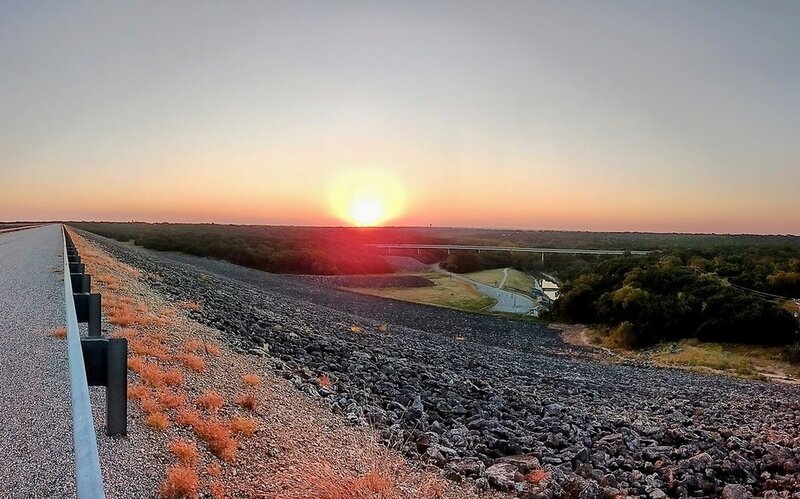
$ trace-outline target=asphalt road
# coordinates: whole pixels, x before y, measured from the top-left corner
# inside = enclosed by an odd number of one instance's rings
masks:
[[[69,375],[65,340],[53,338],[50,333],[56,327],[65,325],[62,272],[62,245],[60,224],[0,234],[0,423],[3,427],[0,431],[0,498],[65,498],[75,496]]]

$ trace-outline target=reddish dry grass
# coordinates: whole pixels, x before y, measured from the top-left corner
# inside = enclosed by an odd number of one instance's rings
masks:
[[[124,338],[130,341],[138,336],[138,332],[134,329],[130,328],[123,328],[112,333],[109,335],[113,338]]]
[[[254,394],[250,393],[246,393],[238,396],[235,403],[239,406],[254,412],[258,409],[258,400]]]
[[[101,272],[99,273],[95,272],[93,276],[93,279],[102,284],[111,290],[117,290],[119,285],[119,280],[115,277],[113,275]]]
[[[133,383],[129,383],[128,386],[127,395],[128,399],[135,400],[140,400],[144,399],[148,397],[150,393],[150,389],[142,385]]]
[[[331,379],[329,375],[325,374],[323,374],[318,380],[320,386],[325,387],[329,387],[333,384]]]
[[[395,477],[376,468],[361,476],[354,477],[343,475],[342,471],[326,462],[318,462],[316,463],[306,463],[292,473],[292,483],[287,485],[287,492],[283,497],[287,499],[298,499],[312,497],[319,499],[388,499],[396,496],[397,487]],[[418,497],[431,497],[421,495]],[[386,470],[392,470],[388,466]]]
[[[60,339],[65,339],[67,336],[67,331],[66,327],[57,327],[52,330],[51,335],[53,337]]]
[[[190,301],[186,300],[188,301],[182,301],[177,304],[179,307],[186,310],[197,311],[201,310],[202,306],[201,304],[195,301]]]
[[[199,457],[199,453],[196,445],[192,442],[181,439],[174,439],[168,443],[168,449],[174,454],[180,463],[192,467],[197,463]]]
[[[209,484],[208,488],[211,495],[214,499],[225,499],[225,489],[222,483],[214,481]]]
[[[540,483],[541,481],[546,480],[550,478],[550,473],[540,469],[536,469],[529,472],[525,477],[526,480],[531,483],[536,484]]]
[[[193,427],[193,429],[198,438],[204,442],[212,454],[226,461],[231,461],[235,459],[237,446],[236,442],[231,435],[231,430],[225,425],[213,419],[208,421],[202,421]]]
[[[163,379],[164,384],[168,386],[179,386],[184,383],[184,378],[182,373],[177,370],[172,369],[164,372]]]
[[[173,357],[168,350],[161,343],[156,337],[149,337],[145,338],[133,338],[129,339],[129,349],[133,354],[143,356],[149,356],[164,362],[168,362],[172,360]]]
[[[230,427],[233,433],[240,434],[249,437],[253,435],[258,430],[259,421],[254,418],[237,416],[232,418],[230,423]]]
[[[236,404],[244,408],[254,412],[257,410],[259,403],[257,397],[252,393],[248,393],[239,396],[236,400]]]
[[[169,419],[164,413],[160,412],[154,412],[149,414],[145,420],[145,425],[155,430],[161,431],[165,431],[169,425]]]
[[[206,471],[208,475],[212,476],[217,477],[221,475],[222,471],[220,464],[215,462],[207,466]]]
[[[195,401],[196,404],[214,414],[224,403],[224,398],[218,392],[211,390],[205,390]]]
[[[153,387],[161,387],[164,383],[164,372],[158,365],[151,363],[144,363],[141,368],[139,374],[142,380],[147,384]]]
[[[222,353],[222,350],[216,345],[212,343],[206,343],[205,348],[206,353],[210,355],[215,357],[219,357]]]
[[[194,354],[203,350],[203,343],[198,340],[189,340],[184,344],[183,349],[185,352]]]
[[[192,469],[179,465],[167,469],[166,477],[161,488],[161,496],[165,499],[181,499],[197,497],[199,479],[196,473]]]
[[[201,372],[205,370],[205,361],[200,357],[194,354],[182,354],[175,357],[181,362],[181,363],[189,369],[195,372]]]
[[[140,409],[146,414],[150,414],[162,411],[162,408],[158,401],[152,398],[141,398],[140,401]]]
[[[257,387],[260,383],[260,378],[257,374],[251,373],[247,373],[242,376],[242,381],[246,384],[252,387]]]
[[[157,398],[159,403],[165,408],[174,409],[184,405],[186,397],[174,391],[170,390],[163,390],[158,393]]]
[[[128,369],[132,371],[140,374],[144,363],[143,359],[139,356],[134,355],[127,359],[127,365]]]
[[[188,408],[179,408],[175,416],[175,419],[177,423],[183,426],[189,427],[193,427],[197,425],[202,418],[202,414],[198,411]]]

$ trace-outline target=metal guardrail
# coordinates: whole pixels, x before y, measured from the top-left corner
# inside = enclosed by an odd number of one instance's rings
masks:
[[[77,493],[78,499],[104,499],[105,495],[100,466],[94,424],[89,396],[87,377],[72,286],[65,228],[62,225],[63,253],[63,261],[66,319],[71,398],[72,403],[73,437],[75,453],[75,466]]]

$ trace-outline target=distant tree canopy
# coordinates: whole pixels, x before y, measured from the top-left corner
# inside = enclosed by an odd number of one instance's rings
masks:
[[[381,273],[390,272],[391,268],[378,250],[362,245],[354,231],[289,227],[238,226],[207,224],[88,223],[72,223],[75,227],[122,241],[132,241],[137,245],[156,250],[181,252],[198,256],[219,258],[241,265],[270,272],[316,274],[327,275]]]
[[[669,341],[693,337],[708,341],[776,345],[782,345],[797,341],[798,321],[779,304],[729,286],[717,276],[695,270],[684,265],[681,258],[671,255],[659,257],[620,258],[600,263],[591,272],[587,272],[565,284],[555,305],[554,314],[563,319],[576,322],[601,324],[620,329],[633,346],[645,346],[661,341]]]

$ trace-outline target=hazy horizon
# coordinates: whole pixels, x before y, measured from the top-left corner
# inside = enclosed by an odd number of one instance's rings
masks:
[[[632,2],[403,2],[344,2],[240,3],[181,2],[120,4],[3,2],[0,26],[0,219],[157,220],[177,222],[331,226],[347,224],[637,232],[800,234],[800,29],[800,3],[787,1],[702,3],[682,1],[659,4]]]

